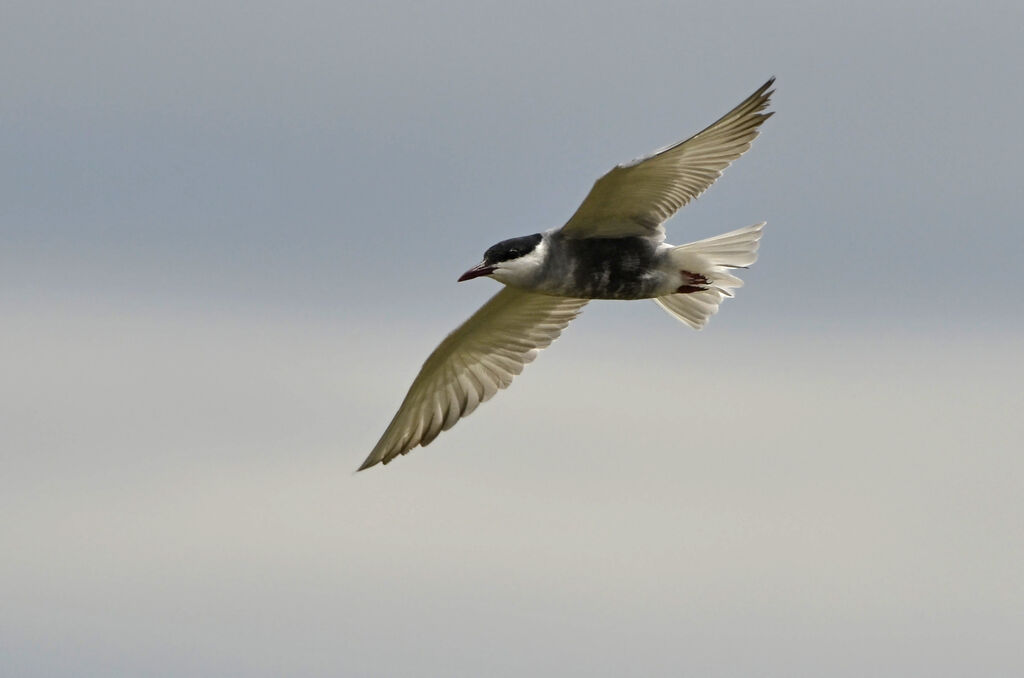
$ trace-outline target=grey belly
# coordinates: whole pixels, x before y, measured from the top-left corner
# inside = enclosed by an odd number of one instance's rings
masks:
[[[650,241],[640,238],[622,238],[618,239],[566,240],[561,243],[564,247],[552,272],[558,280],[561,294],[583,298],[606,299],[633,299],[650,298],[659,286],[661,275],[658,271],[654,245]]]

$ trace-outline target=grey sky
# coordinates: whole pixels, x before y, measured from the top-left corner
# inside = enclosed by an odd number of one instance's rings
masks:
[[[1008,675],[1021,673],[1024,596],[1021,323],[1020,130],[1023,9],[1016,3],[898,3],[839,8],[815,3],[5,3],[0,32],[0,418],[0,663],[23,675],[723,675]],[[778,77],[773,116],[750,152],[666,228],[677,244],[767,219],[761,259],[704,332],[691,332],[649,303],[595,303],[511,388],[432,444],[386,467],[353,477],[431,347],[496,290],[492,282],[454,283],[493,241],[562,224],[601,172],[697,131],[773,76]]]
[[[15,5],[4,22],[4,228],[13,230],[14,246],[4,249],[4,285],[50,292],[87,287],[192,303],[198,292],[218,303],[367,305],[382,288],[404,289],[406,276],[380,276],[378,254],[387,256],[391,272],[416,267],[419,290],[450,294],[449,276],[499,238],[558,225],[570,214],[595,178],[613,165],[689,134],[709,122],[774,73],[779,76],[778,113],[752,153],[668,228],[676,241],[766,219],[771,229],[756,287],[775,292],[753,306],[766,312],[943,318],[952,305],[972,321],[1012,301],[957,283],[963,268],[982,267],[986,291],[1020,285],[1020,273],[1009,264],[1024,247],[1011,207],[1022,140],[1015,127],[1024,94],[1014,85],[1022,56],[1015,31],[1016,9],[963,10],[926,4],[843,11],[811,4],[785,7],[720,4],[682,9],[677,3],[629,3],[629,7],[468,3],[286,6],[212,4],[71,3],[59,6]]]

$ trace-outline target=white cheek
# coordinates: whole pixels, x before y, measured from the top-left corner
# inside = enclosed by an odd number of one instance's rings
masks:
[[[526,271],[516,264],[520,263],[519,262],[503,262],[491,276],[502,283],[513,285],[521,285],[524,281]]]
[[[501,263],[492,277],[503,283],[516,286],[528,287],[537,281],[538,274],[543,264],[547,243],[542,241],[529,255],[514,260]]]

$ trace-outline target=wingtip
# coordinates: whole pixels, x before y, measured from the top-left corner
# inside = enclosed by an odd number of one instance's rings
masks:
[[[381,461],[378,459],[374,459],[373,455],[371,455],[356,469],[354,473],[358,473],[374,466]]]
[[[767,102],[775,92],[773,88],[777,77],[773,75],[755,92],[754,96],[762,99]]]

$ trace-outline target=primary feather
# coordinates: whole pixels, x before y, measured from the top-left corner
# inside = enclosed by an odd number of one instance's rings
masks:
[[[682,207],[701,194],[722,174],[723,170],[750,148],[751,143],[758,135],[758,128],[772,113],[762,113],[769,103],[775,78],[771,78],[748,98],[707,128],[686,140],[612,169],[598,180],[577,210],[563,227],[561,232],[570,237],[605,238],[644,236],[664,239],[664,231],[661,224]]]
[[[363,470],[380,462],[387,463],[397,455],[404,454],[418,445],[426,445],[501,389],[505,388],[539,352],[557,338],[571,320],[577,316],[588,300],[551,296],[505,287],[445,339],[427,359],[388,428],[359,470]]]

